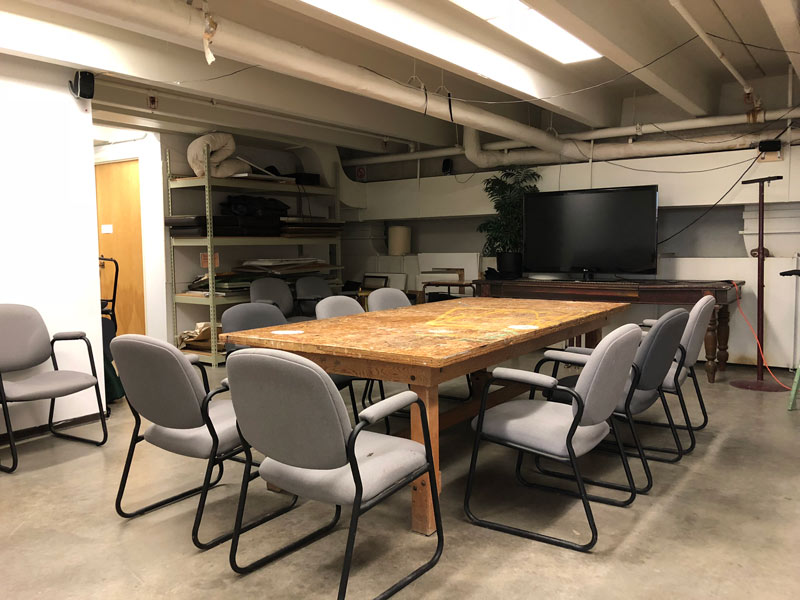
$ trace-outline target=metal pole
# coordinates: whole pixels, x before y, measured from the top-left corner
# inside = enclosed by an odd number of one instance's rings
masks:
[[[757,353],[757,382],[763,382],[764,362],[762,356],[764,345],[764,268],[766,253],[764,246],[764,206],[765,202],[764,193],[764,184],[774,180],[782,180],[783,176],[771,176],[767,177],[742,181],[742,185],[757,183],[759,184],[759,202],[758,217],[759,215],[757,258],[758,262],[757,269],[757,284],[756,288],[757,300],[757,335],[758,343],[761,347],[761,351]]]

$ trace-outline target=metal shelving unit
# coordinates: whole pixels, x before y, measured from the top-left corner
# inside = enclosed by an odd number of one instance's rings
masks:
[[[207,233],[205,237],[169,237],[170,272],[172,284],[172,316],[174,341],[177,345],[178,329],[178,304],[208,305],[210,323],[215,324],[217,320],[217,306],[231,305],[250,301],[248,295],[216,296],[214,254],[216,247],[247,246],[297,246],[302,254],[304,245],[329,245],[329,262],[334,267],[297,270],[292,273],[341,270],[341,235],[318,237],[313,236],[291,237],[214,237],[212,195],[214,191],[264,193],[277,196],[291,196],[300,199],[304,196],[329,197],[333,200],[329,209],[329,219],[340,220],[340,210],[336,187],[311,186],[241,178],[219,178],[209,176],[209,149],[206,145],[205,162],[205,175],[201,177],[177,177],[172,175],[170,167],[170,154],[167,150],[166,161],[168,197],[168,215],[173,217],[173,189],[194,189],[203,191]],[[175,268],[175,247],[204,247],[208,257],[207,273],[209,282],[208,296],[182,293],[177,288]],[[211,352],[190,351],[214,367],[225,360],[219,349],[217,337],[214,329],[211,339]],[[337,279],[332,285],[341,285],[341,281]]]

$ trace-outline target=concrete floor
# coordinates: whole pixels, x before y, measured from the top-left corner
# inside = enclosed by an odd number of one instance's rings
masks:
[[[444,432],[441,441],[445,551],[437,566],[397,596],[408,598],[678,598],[790,598],[800,592],[800,412],[786,412],[787,395],[746,392],[729,387],[728,379],[752,376],[752,369],[733,368],[714,385],[702,383],[712,422],[698,436],[698,449],[677,465],[652,463],[655,488],[626,509],[593,504],[600,540],[588,555],[472,526],[465,518],[462,506],[472,435],[467,425]],[[20,468],[13,476],[0,473],[0,598],[250,598],[334,598],[346,539],[347,513],[331,535],[248,576],[235,575],[228,565],[228,543],[203,553],[193,546],[189,537],[196,504],[193,498],[132,520],[119,519],[114,510],[114,500],[133,420],[126,407],[117,403],[109,423],[110,441],[102,449],[43,436],[20,443]],[[520,488],[513,476],[514,454],[505,448],[486,446],[482,452],[473,509],[481,516],[558,535],[587,540],[588,530],[579,503],[571,498]],[[361,519],[349,592],[351,598],[370,598],[427,559],[436,540],[409,532],[409,495],[400,492]],[[204,464],[142,445],[129,484],[128,507],[199,484]],[[330,508],[308,501],[293,512],[242,537],[243,560],[269,552],[291,536],[306,533],[329,517]],[[203,528],[207,538],[232,526],[242,466],[231,462],[220,487],[211,492]],[[247,513],[252,514],[282,505],[285,497],[268,492],[259,479],[251,484]],[[621,475],[612,456],[585,459],[584,474]],[[463,394],[463,379],[444,388]],[[96,424],[78,428],[94,435]]]

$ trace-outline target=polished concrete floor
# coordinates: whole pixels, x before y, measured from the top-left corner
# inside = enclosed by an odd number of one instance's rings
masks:
[[[729,387],[727,380],[753,375],[751,369],[733,368],[714,385],[702,382],[712,421],[698,436],[698,449],[679,464],[653,463],[654,489],[627,508],[593,504],[600,538],[591,554],[579,553],[473,526],[467,522],[462,507],[472,435],[466,424],[443,433],[441,441],[445,550],[439,565],[397,596],[408,598],[698,598],[793,598],[800,593],[800,412],[786,412],[787,395],[746,392]],[[0,598],[12,600],[28,598],[335,598],[346,536],[347,512],[331,535],[245,577],[234,574],[228,564],[228,543],[203,553],[191,545],[190,532],[196,503],[193,498],[129,521],[117,517],[113,504],[133,421],[127,408],[117,403],[109,423],[110,441],[102,449],[43,436],[20,443],[20,469],[13,475],[0,474]],[[520,488],[513,476],[514,454],[506,449],[488,446],[482,451],[473,509],[481,516],[561,536],[587,540],[588,531],[579,502],[564,496]],[[434,549],[435,540],[409,532],[409,495],[401,491],[361,519],[348,595],[352,598],[370,598],[427,559]],[[177,457],[143,444],[133,468],[127,500],[128,507],[198,484],[204,468],[200,461]],[[243,559],[255,558],[326,521],[329,507],[308,501],[289,514],[242,537]],[[242,466],[230,463],[221,486],[212,491],[203,527],[206,538],[232,526]],[[247,513],[254,515],[286,503],[285,496],[269,492],[259,479],[251,484]],[[611,455],[584,459],[584,473],[620,477],[619,465]],[[447,385],[446,390],[463,393],[463,380]],[[96,425],[84,425],[78,429],[88,435]],[[661,431],[647,437],[658,442]]]

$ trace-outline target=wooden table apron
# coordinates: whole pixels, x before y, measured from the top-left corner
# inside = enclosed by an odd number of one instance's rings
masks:
[[[225,334],[221,336],[222,342],[286,350],[309,358],[328,372],[409,384],[426,405],[439,488],[442,484],[439,468],[439,431],[476,414],[487,377],[485,369],[508,359],[526,354],[546,346],[602,327],[611,315],[627,309],[627,303],[586,302],[490,298],[464,298],[390,310]],[[438,384],[467,374],[474,374],[473,396],[471,400],[443,414],[440,422],[438,399]],[[412,530],[425,534],[434,533],[435,527],[426,474],[412,485]],[[525,391],[518,383],[490,393],[489,405],[494,405]],[[411,439],[423,442],[420,414],[414,406],[411,421]],[[278,331],[295,331],[303,333],[283,334]]]

